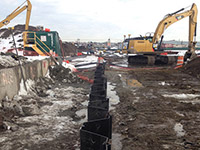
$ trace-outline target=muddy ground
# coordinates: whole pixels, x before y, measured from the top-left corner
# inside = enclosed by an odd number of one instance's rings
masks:
[[[185,67],[179,70],[169,69],[141,69],[139,68],[128,71],[124,71],[118,70],[119,71],[110,70],[106,72],[108,79],[112,82],[117,83],[116,89],[117,93],[120,98],[120,102],[112,113],[114,117],[113,122],[113,132],[121,134],[122,150],[160,150],[164,149],[177,150],[189,149],[194,150],[199,150],[200,148],[200,89],[199,91],[200,84],[198,73],[199,71],[196,62],[193,69],[191,64],[189,67]],[[194,76],[189,75],[192,71]]]
[[[122,134],[122,145],[124,150],[137,149],[135,150],[146,149],[175,149],[200,149],[200,113],[199,115],[200,106],[199,95],[197,98],[187,99],[183,98],[179,99],[168,97],[164,97],[164,95],[181,94],[199,94],[199,81],[189,76],[173,70],[136,70],[129,72],[124,72],[126,73],[119,72],[125,80],[121,82],[119,77],[112,78],[113,82],[117,82],[117,93],[120,98],[120,102],[116,109],[117,111],[113,112],[114,122],[113,131]],[[135,84],[127,86],[127,80],[135,79],[140,82],[143,86]],[[181,125],[184,129],[180,129],[180,133],[178,133],[179,129],[175,132],[175,127]],[[114,75],[112,71],[107,74],[112,74]]]
[[[113,137],[112,150],[162,150],[166,149],[173,150],[182,150],[186,149],[193,150],[200,150],[200,144],[200,81],[198,77],[198,66],[194,69],[183,68],[178,70],[168,67],[156,69],[140,68],[133,68],[129,70],[125,69],[113,69],[107,65],[105,74],[108,79],[108,96],[111,100],[111,108],[110,112],[113,117]],[[0,147],[6,150],[62,150],[64,149],[71,150],[79,149],[80,145],[79,140],[79,130],[83,122],[86,121],[86,113],[88,97],[90,90],[90,83],[86,82],[80,82],[68,83],[61,80],[44,79],[39,81],[29,94],[25,96],[18,96],[13,100],[18,102],[22,107],[17,107],[18,112],[9,105],[1,106],[2,113],[4,113],[4,121],[8,124],[6,127],[11,127],[5,129],[5,125],[2,129],[0,137]],[[90,69],[86,72],[82,72],[82,74],[93,78],[94,70]],[[119,99],[119,103],[114,100]]]

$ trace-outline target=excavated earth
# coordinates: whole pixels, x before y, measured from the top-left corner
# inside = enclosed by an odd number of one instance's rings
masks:
[[[196,150],[200,150],[200,88],[199,90],[200,84],[199,77],[200,73],[199,68],[200,62],[200,58],[199,58],[189,63],[182,68],[177,70],[169,68],[162,69],[143,69],[139,68],[126,71],[120,71],[122,70],[115,71],[111,70],[107,71],[108,79],[117,84],[116,89],[117,93],[120,98],[120,102],[112,113],[114,117],[113,124],[113,132],[118,133],[120,136],[123,150],[129,150],[133,149],[140,150],[160,150],[164,149],[175,150],[181,150],[185,149]]]
[[[169,67],[161,68],[152,67],[148,68],[133,67],[130,69],[119,68],[121,69],[115,69],[109,66],[112,62],[108,59],[105,73],[108,80],[108,96],[111,102],[110,112],[113,117],[113,131],[112,150],[163,150],[167,149],[172,150],[200,150],[200,107],[200,70],[199,72],[200,59],[199,58],[178,69],[174,69]],[[31,150],[64,150],[62,149],[72,150],[79,149],[80,145],[79,138],[79,130],[82,124],[86,119],[88,95],[90,91],[90,84],[86,82],[82,82],[73,74],[67,76],[68,70],[56,73],[55,69],[48,78],[40,79],[28,94],[24,96],[18,96],[8,102],[3,101],[1,105],[1,114],[3,114],[3,123],[0,135],[0,147],[6,150],[20,150],[24,149]],[[95,71],[90,69],[85,72],[81,74],[92,78]],[[119,102],[112,103],[114,99],[118,99]],[[17,102],[13,106],[13,101]]]

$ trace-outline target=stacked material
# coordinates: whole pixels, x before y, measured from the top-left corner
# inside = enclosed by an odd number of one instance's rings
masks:
[[[109,100],[107,97],[107,79],[104,74],[105,66],[105,64],[101,63],[103,64],[98,64],[98,65],[95,72],[94,82],[92,86],[91,87],[91,91],[89,99],[88,110],[88,122],[83,123],[83,125],[80,131],[81,149],[82,150],[94,149],[97,150],[111,150],[111,146],[110,142],[112,137],[112,118],[109,114]]]

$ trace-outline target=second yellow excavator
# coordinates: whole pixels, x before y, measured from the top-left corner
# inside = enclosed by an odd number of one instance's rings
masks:
[[[163,50],[161,50],[161,45],[163,38],[163,33],[169,26],[178,21],[189,16],[189,35],[188,50],[185,55],[184,59],[186,60],[187,58],[194,57],[195,55],[196,34],[197,20],[197,14],[198,12],[196,4],[193,3],[191,9],[184,12],[185,8],[183,8],[173,13],[166,15],[163,20],[161,20],[157,27],[155,32],[154,35],[149,34],[149,35],[132,38],[128,38],[124,40],[123,45],[123,50],[127,51],[128,55],[128,60],[129,64],[147,64],[151,65],[158,64],[171,64],[175,62],[176,61],[176,57],[172,56],[167,56],[167,53],[163,53]]]

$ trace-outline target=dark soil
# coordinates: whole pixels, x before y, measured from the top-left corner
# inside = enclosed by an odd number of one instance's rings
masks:
[[[2,69],[7,68],[5,67],[0,64],[0,69]]]
[[[63,50],[64,52],[64,56],[72,56],[76,54],[76,50],[77,50],[76,46],[71,43],[67,42],[63,42],[62,45]]]
[[[187,74],[189,69],[195,76],[199,74],[198,65],[200,65],[199,59],[185,66],[186,68],[185,73],[179,70],[169,69],[155,69],[151,70],[139,68],[131,70],[132,71],[122,70],[115,71],[110,69],[106,71],[106,76],[108,77],[108,81],[117,84],[116,89],[117,93],[120,98],[120,102],[117,106],[115,110],[110,112],[113,116],[113,132],[121,134],[122,150],[130,150],[134,149],[139,150],[162,150],[166,149],[175,150],[181,150],[185,149],[196,150],[200,150],[200,132],[199,128],[200,124],[200,117],[199,113],[200,107],[200,103],[191,103],[194,100],[200,101],[200,97],[192,99],[177,99],[173,97],[165,97],[162,95],[169,94],[169,95],[176,94],[200,94],[199,85],[200,87],[200,82],[197,78],[190,75],[191,74]],[[183,125],[183,129],[185,133],[183,136],[178,136],[174,128],[177,123],[181,123]],[[126,80],[138,80],[142,85],[142,87],[135,87],[127,84]],[[188,101],[184,102],[181,101]]]
[[[50,72],[50,77],[55,80],[65,83],[81,83],[84,81],[82,80],[79,78],[78,78],[76,74],[72,73],[70,69],[68,68],[66,68],[60,65],[57,65],[49,68]]]
[[[118,70],[110,69],[108,65],[105,72],[108,82],[115,83],[116,87],[115,90],[120,99],[120,103],[115,106],[115,109],[110,112],[113,117],[113,133],[117,133],[121,135],[122,150],[166,150],[164,149],[173,150],[182,150],[186,149],[191,150],[200,150],[200,102],[200,97],[192,98],[180,98],[165,96],[166,95],[173,95],[177,96],[183,94],[193,94],[197,95],[200,94],[200,82],[199,78],[200,70],[199,72],[200,58],[192,61],[186,65],[181,69],[177,69],[177,70],[169,68],[157,69],[133,68],[132,70]],[[90,88],[89,84],[78,82],[77,78],[74,74],[70,76],[69,73],[70,71],[64,68],[58,66],[53,69],[50,74],[53,79],[57,79],[56,82],[41,80],[35,90],[39,93],[44,93],[43,90],[62,84],[77,87],[84,87],[88,93],[84,93],[89,95]],[[50,142],[44,142],[41,144],[35,144],[32,149],[47,149],[51,150],[68,149],[70,150],[79,147],[79,132],[80,126],[75,126],[76,132],[74,133],[64,133],[55,140]],[[75,115],[76,108],[61,111],[58,115],[63,116],[69,116],[73,118],[73,121],[77,119]],[[174,128],[176,124],[182,124],[184,134],[180,136],[177,133]],[[91,70],[82,74],[92,78],[95,72]],[[128,85],[129,81],[138,81],[142,86]],[[74,79],[74,84],[72,81],[64,83],[65,79]],[[76,107],[79,107],[81,100],[77,99]],[[39,103],[41,106],[46,105],[51,105],[51,103],[43,104],[45,103]],[[20,145],[16,145],[16,149],[20,149]],[[117,143],[112,143],[112,145],[117,145]],[[27,144],[27,148],[31,147]],[[11,115],[6,118],[12,117]],[[106,64],[111,64],[112,62],[108,63]]]
[[[16,35],[22,33],[24,30],[25,32],[25,25],[18,25],[14,26],[13,34]],[[11,33],[8,29],[2,28],[4,29],[0,29],[0,33],[4,32],[0,37],[0,38],[5,39],[9,37]],[[29,30],[32,31],[36,30],[36,27],[33,26],[29,26]]]
[[[200,57],[198,57],[189,62],[184,66],[182,67],[184,68],[181,68],[182,71],[191,75],[200,79]]]

